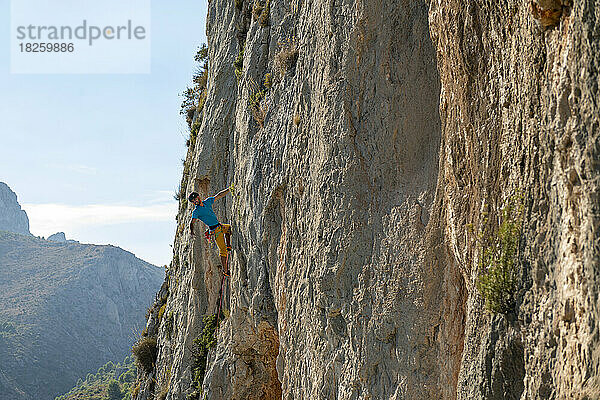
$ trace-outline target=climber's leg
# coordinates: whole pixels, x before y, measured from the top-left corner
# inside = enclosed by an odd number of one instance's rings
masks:
[[[220,226],[215,229],[214,233],[215,237],[215,241],[219,249],[219,255],[220,255],[223,268],[223,273],[227,275],[229,271],[227,263],[227,250],[225,242],[224,234],[222,226]]]
[[[222,224],[222,229],[225,235],[226,248],[229,253],[232,249],[231,244],[231,226],[228,224]]]

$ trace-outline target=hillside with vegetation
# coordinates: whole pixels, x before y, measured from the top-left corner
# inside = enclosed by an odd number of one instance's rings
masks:
[[[108,362],[122,360],[130,353],[131,344],[134,340],[134,330],[143,328],[145,310],[150,305],[164,275],[163,271],[118,247],[47,241],[35,237],[0,231],[0,332],[0,400],[49,400],[73,387],[79,378]]]
[[[75,387],[65,394],[57,397],[55,400],[130,400],[136,373],[136,369],[131,356],[127,356],[121,363],[116,364],[110,361],[98,369],[96,373],[89,373],[84,379],[80,378]]]

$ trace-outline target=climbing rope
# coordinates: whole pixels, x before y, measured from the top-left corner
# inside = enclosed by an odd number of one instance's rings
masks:
[[[223,292],[225,279],[230,276],[224,274],[223,272],[221,279],[221,282],[219,294],[218,308],[217,311],[217,322],[216,324],[217,328],[219,326],[220,318],[222,310],[223,302]]]

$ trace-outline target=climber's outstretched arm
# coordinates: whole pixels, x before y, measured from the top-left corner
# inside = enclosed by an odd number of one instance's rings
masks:
[[[193,237],[194,236],[194,232],[193,227],[194,221],[198,219],[192,218],[190,222],[190,226],[189,224],[190,229],[190,233]]]
[[[227,188],[219,192],[214,196],[215,200],[217,200],[225,196],[230,190],[231,189]]]

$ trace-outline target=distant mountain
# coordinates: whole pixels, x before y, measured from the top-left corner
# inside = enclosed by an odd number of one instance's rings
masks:
[[[30,235],[29,226],[29,221],[26,213],[21,207],[17,200],[17,196],[6,183],[0,182],[0,230],[17,233],[25,235]]]
[[[67,242],[55,242],[9,232],[0,232],[0,400],[50,400],[74,387],[79,378],[94,371],[107,362],[122,360],[129,354],[133,338],[133,330],[143,328],[145,310],[152,302],[155,293],[163,281],[164,273],[161,269],[139,259],[132,254],[117,247],[90,245]],[[6,210],[0,209],[1,215],[7,215]],[[21,219],[21,228],[26,227]]]

